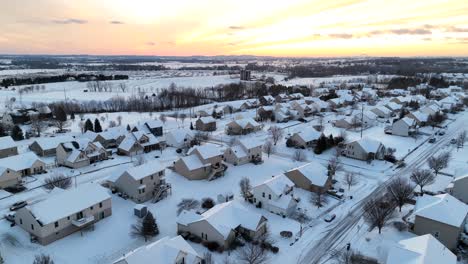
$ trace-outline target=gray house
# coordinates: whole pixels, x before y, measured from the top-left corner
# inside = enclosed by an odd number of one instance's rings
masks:
[[[313,192],[325,192],[331,187],[332,183],[331,178],[328,173],[328,170],[324,166],[317,162],[312,162],[288,171],[284,173],[297,187]]]
[[[343,153],[347,157],[366,161],[370,161],[376,159],[380,160],[384,158],[385,153],[385,149],[384,145],[380,142],[376,140],[368,138],[364,138],[351,142],[347,144]]]
[[[3,158],[16,155],[18,154],[17,146],[16,144],[10,136],[6,136],[4,137],[0,137],[0,158]]]
[[[71,136],[56,136],[58,137],[54,137],[40,138],[36,140],[29,146],[30,150],[31,150],[40,156],[55,156],[56,154],[56,150],[59,144],[74,141],[74,138]]]

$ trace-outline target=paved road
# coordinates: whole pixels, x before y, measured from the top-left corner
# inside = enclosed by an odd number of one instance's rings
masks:
[[[405,167],[395,170],[389,178],[382,184],[377,187],[367,196],[358,202],[350,211],[348,215],[343,218],[340,222],[328,231],[323,238],[318,241],[312,240],[308,246],[308,251],[305,251],[301,256],[298,263],[303,264],[315,264],[324,263],[329,259],[324,259],[328,254],[339,248],[340,243],[345,243],[348,241],[341,241],[361,220],[364,213],[363,208],[366,202],[376,197],[384,192],[390,182],[394,177],[401,176],[409,177],[410,173],[415,169],[425,164],[428,158],[432,156],[437,150],[448,144],[451,138],[455,137],[460,130],[465,127],[463,122],[459,122],[456,124],[452,125],[444,136],[439,137],[437,142],[417,155],[414,159],[410,156]]]

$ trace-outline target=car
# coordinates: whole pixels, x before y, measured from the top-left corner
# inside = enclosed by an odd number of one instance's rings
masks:
[[[435,137],[431,137],[433,138],[430,138],[428,142],[431,143],[435,143],[436,142],[436,138]]]
[[[336,214],[333,214],[326,216],[324,220],[326,221],[324,222],[331,222],[336,218]]]
[[[5,219],[10,222],[13,223],[15,222],[15,214],[14,212],[12,213],[8,213],[5,215]]]
[[[451,144],[456,144],[457,142],[458,141],[454,138],[453,137],[450,141]]]
[[[17,202],[10,206],[10,211],[15,211],[24,207],[28,204],[27,203],[26,201],[19,201],[21,202]]]
[[[438,132],[439,137],[440,136],[445,135],[445,131],[441,130]]]

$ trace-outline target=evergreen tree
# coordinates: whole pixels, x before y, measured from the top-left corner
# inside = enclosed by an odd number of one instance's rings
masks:
[[[85,123],[84,129],[85,133],[87,131],[94,131],[94,129],[92,121],[89,119],[87,119]]]
[[[132,130],[131,129],[128,123],[127,125],[127,129],[126,127],[127,131],[128,131]]]
[[[153,237],[159,234],[159,230],[155,219],[151,212],[148,212],[146,216],[144,217],[142,221],[135,225],[132,225],[132,229],[131,234],[132,235],[136,237],[142,237],[145,239],[145,243],[148,239],[148,238]]]
[[[67,116],[65,111],[63,107],[60,106],[55,109],[55,118],[56,120],[64,122],[67,121]]]
[[[3,124],[0,123],[0,137],[7,136],[8,135],[7,132],[6,132],[4,127]]]
[[[325,149],[326,151],[327,145],[327,138],[322,134],[317,141],[317,143],[315,147],[314,152],[317,154],[321,154]]]
[[[191,121],[190,126],[190,130],[194,130],[193,123]]]
[[[335,145],[335,142],[332,134],[331,133],[327,141],[327,146],[331,147]]]
[[[19,140],[23,140],[24,138],[23,132],[22,132],[21,128],[17,125],[15,125],[12,130],[11,132],[11,136],[13,140],[17,141]]]
[[[101,132],[102,132],[102,128],[99,120],[96,118],[94,122],[94,132],[98,133]]]
[[[71,121],[72,120],[75,120],[75,114],[72,112],[70,116]]]

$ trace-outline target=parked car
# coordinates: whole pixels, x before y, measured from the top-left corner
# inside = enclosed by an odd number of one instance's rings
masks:
[[[15,211],[26,206],[27,204],[27,202],[25,201],[22,201],[14,203],[11,207],[10,205],[10,211]]]
[[[440,130],[438,133],[439,136],[445,135],[445,131],[444,130]]]
[[[9,212],[11,213],[8,213],[5,215],[5,219],[10,222],[13,223],[15,222],[15,213],[13,212]]]
[[[431,143],[435,143],[436,142],[436,138],[435,137],[431,137],[428,142]]]
[[[457,142],[458,141],[454,138],[453,137],[450,141],[451,144],[456,144]]]
[[[331,222],[336,218],[336,214],[332,214],[327,216],[326,216],[324,220],[327,222]]]

